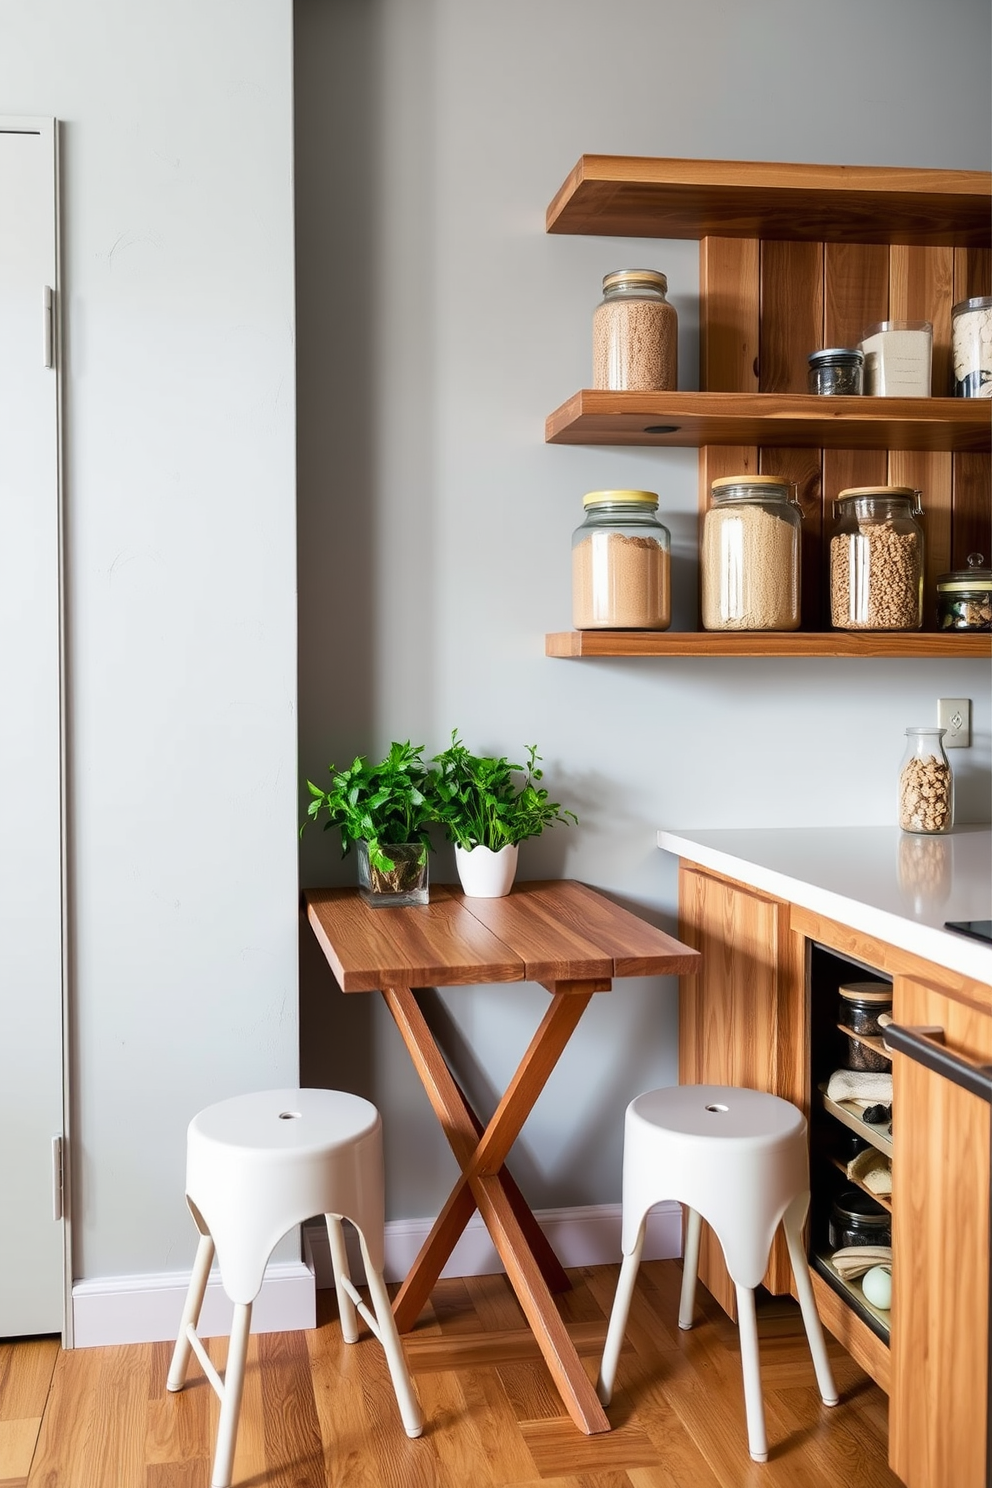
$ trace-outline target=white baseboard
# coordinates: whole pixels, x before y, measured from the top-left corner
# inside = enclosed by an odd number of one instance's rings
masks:
[[[190,1272],[95,1278],[73,1283],[73,1344],[74,1348],[174,1340],[177,1333]],[[305,1262],[271,1262],[253,1310],[252,1332],[291,1331],[316,1326],[316,1288],[331,1287],[332,1277],[326,1229],[318,1220],[304,1226]],[[620,1258],[621,1205],[613,1204],[540,1211],[535,1215],[565,1268],[617,1262]],[[459,1240],[441,1276],[489,1275],[504,1269],[480,1216],[476,1213]],[[408,1273],[433,1223],[430,1218],[388,1222],[385,1231],[385,1280],[397,1283]],[[648,1216],[643,1259],[667,1259],[681,1255],[681,1208],[676,1202],[657,1205]],[[208,1286],[198,1331],[205,1337],[228,1335],[233,1307],[215,1275]],[[353,1229],[345,1225],[353,1277],[360,1282],[364,1274]]]
[[[611,1204],[536,1211],[537,1220],[565,1268],[620,1262],[621,1250],[621,1204]],[[481,1217],[476,1213],[467,1225],[441,1275],[445,1277],[473,1276],[502,1272],[504,1268]],[[427,1218],[386,1223],[384,1272],[387,1282],[399,1282],[407,1275],[434,1221]],[[681,1206],[673,1201],[659,1204],[648,1214],[643,1259],[672,1259],[682,1254]],[[318,1289],[333,1285],[326,1228],[318,1220],[305,1226],[306,1242],[313,1262]],[[345,1231],[353,1277],[362,1278],[364,1273],[354,1231],[346,1224]]]

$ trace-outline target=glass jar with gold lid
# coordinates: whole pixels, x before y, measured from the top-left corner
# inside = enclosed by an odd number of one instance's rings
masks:
[[[782,476],[746,474],[719,478],[711,483],[711,506],[704,516],[700,560],[701,618],[705,630],[792,631],[800,625],[800,539],[801,511],[791,495],[793,485]]]
[[[666,630],[670,623],[670,533],[657,516],[658,495],[649,491],[618,489],[589,492],[584,498],[584,520],[572,536],[573,623],[576,629]]]
[[[836,629],[880,631],[918,630],[922,624],[923,611],[924,535],[917,518],[922,514],[919,491],[910,486],[860,486],[841,490],[834,504],[835,526],[830,545],[831,622]]]

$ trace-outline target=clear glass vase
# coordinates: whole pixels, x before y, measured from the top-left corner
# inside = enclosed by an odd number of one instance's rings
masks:
[[[928,835],[938,835],[950,831],[953,818],[953,786],[951,770],[942,743],[946,730],[934,727],[906,728],[907,748],[899,774],[899,825],[903,831]]]
[[[429,877],[428,848],[427,843],[380,844],[380,850],[393,866],[389,868],[374,865],[370,860],[368,843],[360,839],[356,844],[360,898],[372,907],[391,907],[428,904],[429,898]]]

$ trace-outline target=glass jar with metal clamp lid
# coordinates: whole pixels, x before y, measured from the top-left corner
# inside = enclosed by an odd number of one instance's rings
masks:
[[[704,518],[700,560],[701,617],[705,630],[792,631],[800,626],[800,507],[792,495],[793,485],[782,476],[748,474],[719,478],[711,484],[712,503]]]
[[[834,504],[835,526],[830,545],[830,576],[831,622],[836,629],[882,631],[919,630],[923,617],[924,534],[917,518],[922,515],[919,490],[904,486],[868,486],[842,489]]]

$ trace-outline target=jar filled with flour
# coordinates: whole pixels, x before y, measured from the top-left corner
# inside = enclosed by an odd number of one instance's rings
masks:
[[[704,518],[700,562],[701,619],[705,630],[790,631],[800,627],[800,549],[801,511],[791,496],[792,486],[784,477],[765,475],[743,475],[720,478],[711,484],[712,503]]]
[[[578,629],[666,630],[670,623],[670,533],[657,517],[658,494],[640,490],[619,489],[589,492],[583,499],[585,518],[572,537],[573,626]]]
[[[593,388],[614,391],[674,391],[677,387],[677,312],[667,300],[667,276],[655,270],[617,270],[603,278],[603,298],[593,315]]]

